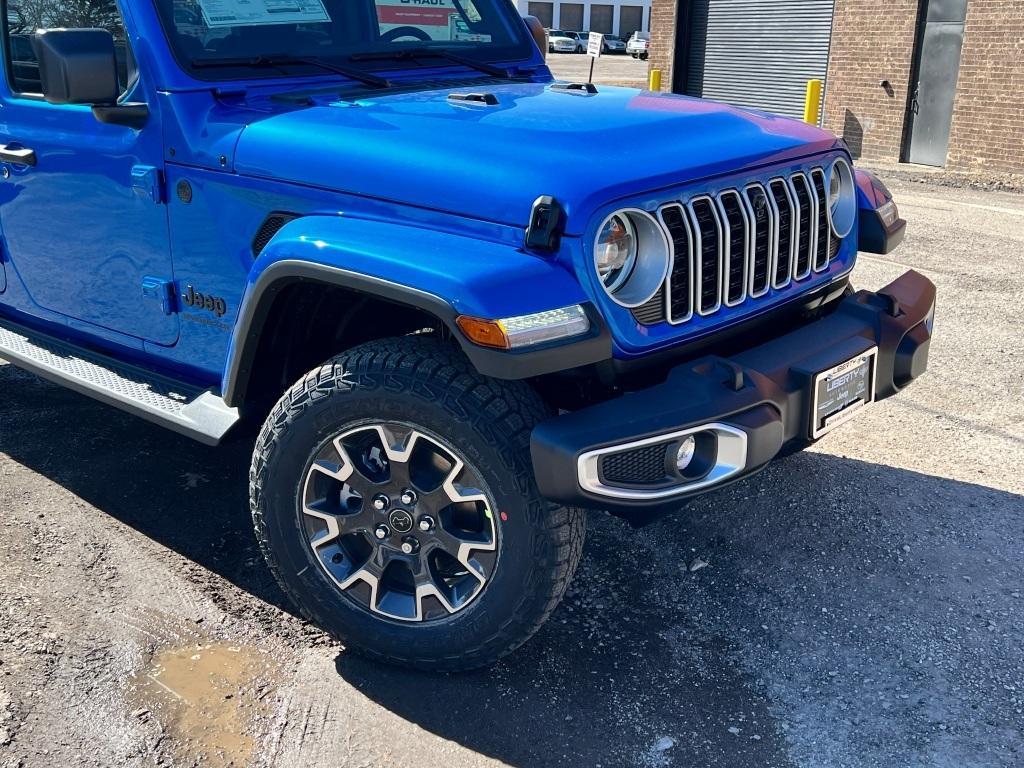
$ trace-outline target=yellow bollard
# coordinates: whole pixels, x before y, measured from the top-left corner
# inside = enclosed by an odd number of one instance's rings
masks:
[[[660,92],[661,88],[661,69],[651,69],[649,73],[649,91]]]
[[[817,126],[820,110],[823,83],[822,79],[812,79],[807,82],[804,115],[804,122]]]

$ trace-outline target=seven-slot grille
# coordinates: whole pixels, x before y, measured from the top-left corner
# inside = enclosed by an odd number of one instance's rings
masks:
[[[828,216],[826,178],[823,168],[812,169],[753,183],[741,189],[727,189],[715,195],[698,195],[682,203],[670,203],[661,207],[658,215],[672,243],[674,262],[665,286],[651,301],[633,311],[636,319],[645,325],[667,321],[678,325],[697,315],[706,316],[787,287],[826,269],[838,253],[841,242],[832,234]]]

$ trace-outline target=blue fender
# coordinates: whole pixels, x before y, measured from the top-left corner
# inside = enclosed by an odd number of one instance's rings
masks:
[[[382,221],[334,215],[311,215],[287,223],[259,255],[251,270],[230,346],[222,390],[226,402],[241,406],[263,326],[279,291],[298,282],[317,282],[347,288],[427,311],[446,324],[480,373],[506,379],[527,378],[605,360],[612,356],[611,336],[576,278],[560,264],[498,242],[483,241],[456,234]],[[561,344],[516,352],[481,348],[466,340],[454,323],[459,314],[496,320],[574,305],[584,305],[591,319],[592,334]]]

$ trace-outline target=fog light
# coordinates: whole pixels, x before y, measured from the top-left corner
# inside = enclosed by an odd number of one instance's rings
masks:
[[[696,450],[696,440],[694,436],[690,435],[685,438],[680,444],[676,456],[676,465],[678,470],[682,472],[688,468],[692,462],[694,458]]]

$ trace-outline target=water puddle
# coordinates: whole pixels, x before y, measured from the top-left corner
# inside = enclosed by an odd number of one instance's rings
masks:
[[[255,649],[214,643],[204,643],[158,651],[147,667],[131,678],[128,696],[133,716],[145,721],[155,720],[167,736],[162,745],[171,748],[184,763],[224,768],[248,765],[252,760],[257,744],[259,723],[267,717],[272,693],[276,686],[277,664]]]

